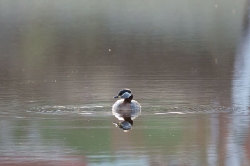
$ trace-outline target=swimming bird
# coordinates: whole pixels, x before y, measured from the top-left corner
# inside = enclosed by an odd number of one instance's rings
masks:
[[[141,107],[139,103],[137,101],[133,100],[133,95],[131,90],[129,89],[123,89],[118,93],[119,94],[113,97],[116,98],[121,98],[121,99],[116,101],[113,105],[112,107],[112,111],[113,115],[120,120],[122,120],[122,122],[117,122],[119,123],[113,122],[113,124],[122,129],[124,130],[122,131],[127,131],[131,129],[133,125],[133,120],[139,115],[141,111]]]

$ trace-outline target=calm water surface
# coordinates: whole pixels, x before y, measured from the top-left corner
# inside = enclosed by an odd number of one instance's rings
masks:
[[[113,0],[97,1],[78,1],[56,0],[52,2],[43,0],[31,2],[26,0],[14,3],[7,0],[0,0],[0,162],[0,166],[19,165],[43,165],[80,165],[103,166],[113,165],[188,166],[211,165],[246,166],[250,165],[250,55],[250,43],[247,1],[220,0],[210,1],[166,1],[160,0],[152,1],[144,0],[132,2],[125,1],[119,2]],[[115,101],[112,97],[125,87],[129,88],[134,92],[134,97],[142,106],[142,113],[135,119],[133,129],[125,134],[111,123],[118,120],[111,113],[111,106]]]

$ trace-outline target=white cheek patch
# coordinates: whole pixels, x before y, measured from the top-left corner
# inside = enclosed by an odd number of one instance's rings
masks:
[[[132,95],[130,93],[126,92],[122,94],[121,97],[122,98],[128,98]]]

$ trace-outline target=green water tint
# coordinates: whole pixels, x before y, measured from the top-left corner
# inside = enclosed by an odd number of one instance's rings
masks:
[[[104,119],[97,118],[93,117],[89,117],[89,119],[84,118],[84,119],[79,120],[56,121],[46,120],[42,122],[41,126],[44,139],[62,139],[63,142],[68,145],[74,147],[74,148],[83,152],[86,152],[91,155],[101,152],[106,152],[110,151],[111,142],[112,130],[117,130],[123,134],[120,130],[114,127],[111,123],[110,117],[103,117]],[[160,116],[152,116],[151,119],[149,115],[149,120],[145,119],[145,122],[141,121],[137,122],[135,119],[135,127],[128,134],[135,137],[135,139],[133,142],[135,147],[141,144],[141,141],[145,141],[145,145],[149,146],[148,148],[152,146],[157,146],[166,139],[166,146],[172,145],[173,146],[181,141],[182,134],[182,130],[178,129],[181,124],[180,118],[176,117],[172,118],[168,120],[164,121],[159,120]],[[136,137],[140,135],[137,134],[139,133],[143,134],[142,139],[137,140]],[[142,122],[145,127],[141,126]]]
[[[244,141],[248,141],[247,133],[239,133],[235,135],[231,135],[227,133],[223,133],[224,130],[228,130],[231,126],[230,113],[208,114],[180,114],[142,115],[134,120],[134,125],[131,131],[125,133],[121,130],[115,127],[112,123],[116,118],[111,115],[104,115],[106,116],[67,114],[62,115],[54,114],[42,114],[37,113],[29,115],[25,115],[21,118],[0,118],[1,122],[9,121],[12,125],[8,126],[4,129],[0,129],[0,134],[4,131],[12,131],[0,136],[0,151],[5,152],[4,154],[14,148],[19,157],[22,156],[22,151],[18,147],[26,144],[31,147],[30,152],[32,154],[39,153],[39,147],[42,146],[48,148],[44,153],[48,155],[52,155],[51,149],[58,149],[57,155],[62,156],[66,155],[75,158],[82,158],[90,164],[105,163],[114,164],[124,157],[130,160],[134,164],[142,163],[146,161],[156,162],[158,156],[160,159],[159,163],[165,163],[168,161],[180,163],[195,163],[208,164],[209,149],[214,146],[211,142],[214,138],[212,137],[218,137],[215,142],[220,140],[216,146],[220,146],[227,144],[227,140],[232,138],[235,139],[240,138]],[[220,133],[213,133],[212,129],[214,120],[218,120],[220,124]],[[219,149],[213,151],[214,155],[222,155]],[[246,148],[244,144],[239,145],[242,149]],[[33,133],[38,137],[31,137]],[[249,123],[249,117],[247,122],[245,119],[245,123]],[[244,116],[239,113],[239,117]],[[139,160],[144,157],[143,161]]]
[[[81,154],[97,154],[95,153],[110,151],[110,137],[111,133],[110,129],[111,125],[110,117],[109,118],[105,117],[103,119],[92,117],[87,118],[79,119],[74,120],[58,121],[45,120],[40,123],[43,128],[42,132],[44,139],[49,139],[47,140],[54,139],[61,139],[65,145],[69,146],[76,150]]]

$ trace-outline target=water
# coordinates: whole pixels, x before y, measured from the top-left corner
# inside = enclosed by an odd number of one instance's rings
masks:
[[[26,1],[12,3],[6,0],[0,0],[0,7],[0,165],[139,165],[250,165],[249,144],[250,140],[249,125],[250,92],[249,75],[249,46],[248,15],[245,1],[227,1],[219,0],[211,2],[203,1],[155,1],[117,2],[112,0],[102,1],[75,1],[71,2],[64,0],[50,2],[42,0],[34,2]],[[133,129],[125,134],[111,123],[118,120],[111,114],[111,106],[115,101],[112,97],[125,87],[133,91],[134,97],[142,106],[142,113],[135,119]]]
[[[248,146],[249,142],[249,133],[244,131],[249,131],[249,125],[250,118],[239,114],[236,118],[242,118],[241,125],[234,125],[234,120],[232,115],[227,113],[199,114],[181,114],[173,113],[157,115],[149,114],[139,116],[134,122],[134,126],[132,130],[126,133],[114,127],[111,122],[116,119],[109,115],[92,115],[56,113],[51,114],[31,113],[23,113],[22,116],[17,116],[1,115],[1,149],[1,165],[22,165],[23,163],[33,165],[165,165],[230,165],[241,165],[248,164],[249,152]]]

